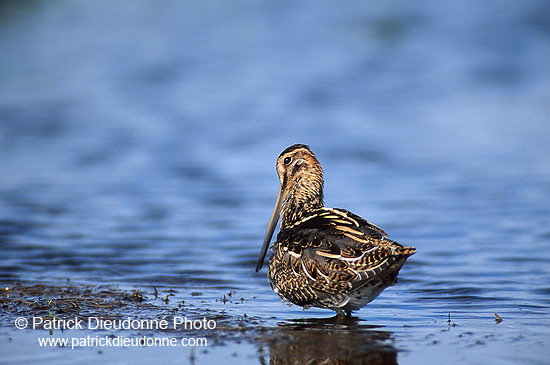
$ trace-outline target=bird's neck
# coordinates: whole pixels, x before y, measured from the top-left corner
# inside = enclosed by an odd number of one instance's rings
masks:
[[[308,215],[312,211],[323,207],[323,179],[322,174],[305,174],[293,181],[288,192],[284,198],[281,219],[281,228],[288,228]]]

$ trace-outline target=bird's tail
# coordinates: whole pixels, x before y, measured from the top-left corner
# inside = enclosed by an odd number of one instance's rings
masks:
[[[401,254],[407,256],[407,257],[412,255],[416,253],[416,248],[414,247],[403,247],[402,252]]]

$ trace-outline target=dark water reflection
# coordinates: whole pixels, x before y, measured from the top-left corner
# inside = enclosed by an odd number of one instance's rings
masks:
[[[281,330],[276,337],[269,339],[270,356],[269,361],[274,364],[293,364],[300,363],[315,364],[319,363],[328,364],[397,364],[397,350],[394,346],[394,340],[391,333],[384,330],[378,326],[361,324],[360,319],[350,318],[338,324],[333,318],[328,319],[297,319],[280,324]]]
[[[531,0],[520,2],[468,2],[459,7],[435,1],[416,4],[406,2],[306,3],[196,2],[23,2],[5,1],[0,3],[0,279],[1,283],[114,285],[126,290],[140,288],[151,298],[155,288],[170,298],[169,306],[182,301],[235,318],[259,316],[258,325],[276,329],[275,341],[267,342],[272,359],[319,358],[309,350],[317,343],[341,361],[358,361],[374,353],[392,363],[458,362],[545,363],[549,345],[550,243],[550,123],[548,118],[550,39],[548,1]],[[403,269],[400,282],[359,313],[357,323],[342,328],[300,319],[332,316],[326,311],[286,307],[269,288],[264,274],[252,272],[277,189],[274,160],[283,148],[296,142],[310,144],[326,169],[326,205],[346,208],[383,227],[395,240],[419,248]],[[209,351],[223,360],[235,351],[243,363],[256,363],[258,346],[234,342]],[[3,329],[16,338],[11,326]],[[494,312],[504,319],[497,325]]]

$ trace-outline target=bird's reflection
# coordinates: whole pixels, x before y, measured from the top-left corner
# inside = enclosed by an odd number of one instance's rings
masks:
[[[380,326],[361,324],[358,318],[343,318],[338,319],[333,317],[326,319],[298,319],[281,323],[275,331],[267,339],[270,351],[270,364],[378,364],[397,364],[397,351],[393,344],[394,340],[391,332],[382,330]],[[265,359],[260,357],[261,363],[268,363]]]

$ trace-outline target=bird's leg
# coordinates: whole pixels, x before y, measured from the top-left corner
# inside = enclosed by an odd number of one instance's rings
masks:
[[[334,309],[336,313],[336,317],[338,318],[342,318],[346,317],[346,315],[343,310],[342,310],[338,308],[337,308],[335,309]]]

